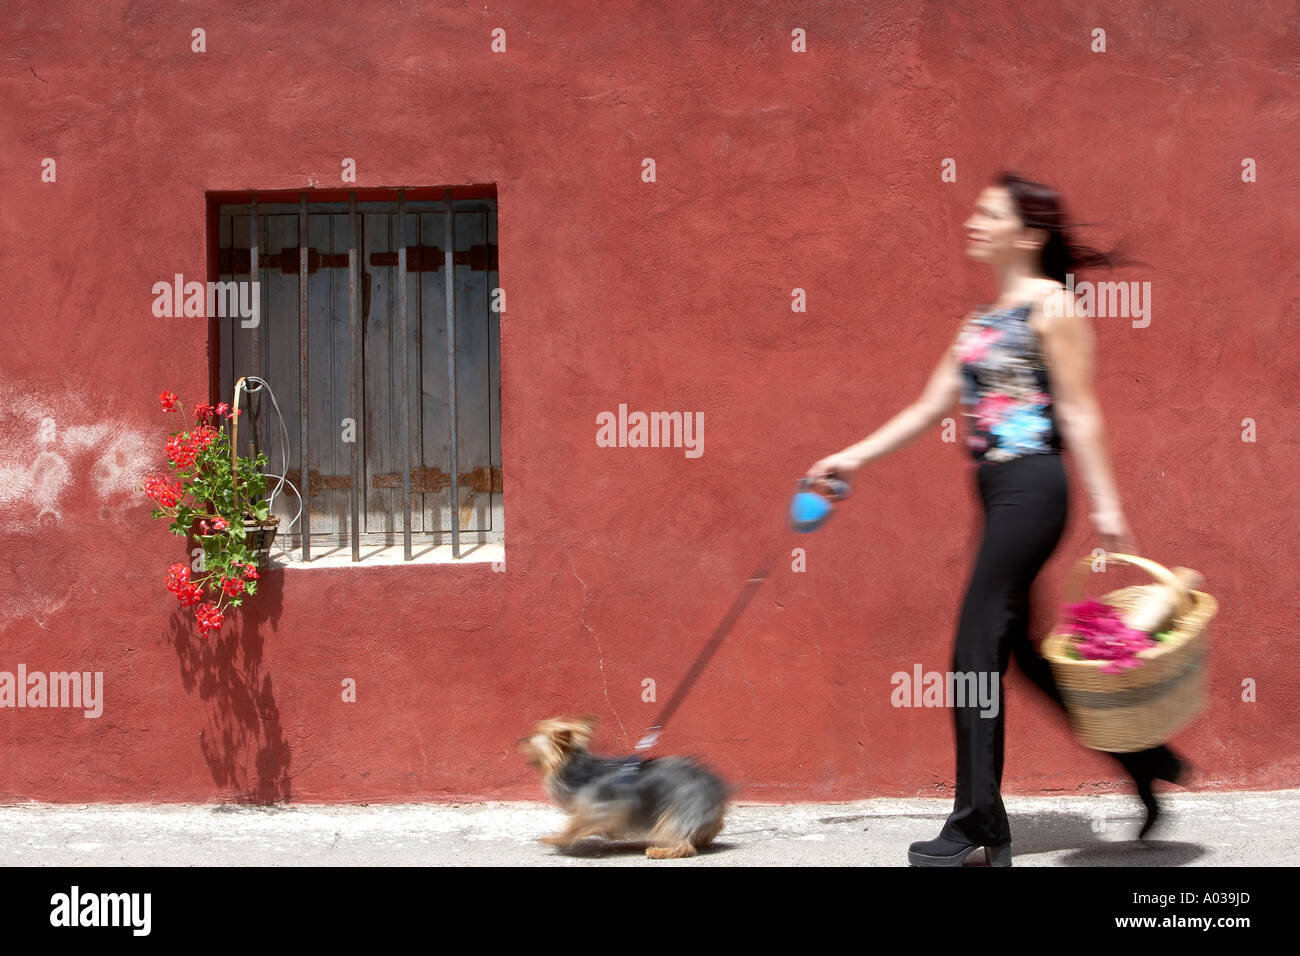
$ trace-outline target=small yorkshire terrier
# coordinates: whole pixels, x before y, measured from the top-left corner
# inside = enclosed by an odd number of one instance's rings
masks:
[[[567,848],[585,837],[600,835],[608,839],[647,843],[646,856],[655,859],[690,857],[713,840],[721,829],[731,789],[717,776],[690,758],[606,758],[592,755],[586,750],[598,721],[592,716],[552,718],[538,722],[516,746],[541,773],[548,793],[573,817],[562,832],[540,838],[543,843]]]

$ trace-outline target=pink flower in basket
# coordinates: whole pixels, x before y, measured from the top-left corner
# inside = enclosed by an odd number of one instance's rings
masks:
[[[1081,658],[1108,661],[1100,670],[1104,673],[1113,674],[1139,666],[1143,663],[1137,656],[1140,651],[1157,644],[1149,635],[1128,627],[1115,607],[1095,599],[1065,605],[1065,630],[1073,635],[1072,645]]]

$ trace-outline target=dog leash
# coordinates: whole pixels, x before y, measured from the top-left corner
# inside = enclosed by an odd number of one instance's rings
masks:
[[[674,714],[722,642],[731,630],[770,573],[778,557],[786,549],[784,542],[765,558],[758,568],[747,580],[743,589],[657,718],[636,745],[636,751],[644,751],[655,745],[669,720]],[[818,480],[805,478],[800,480],[790,510],[790,528],[798,532],[806,533],[816,529],[829,517],[835,503],[849,496],[849,485],[832,475]],[[634,755],[624,760],[623,773],[635,772],[642,760]]]
[[[715,652],[746,608],[771,570],[778,552],[773,551],[747,581],[744,588],[712,635],[686,675],[660,713],[655,723],[651,725],[636,746],[637,751],[648,749],[656,743],[664,728],[696,681]]]

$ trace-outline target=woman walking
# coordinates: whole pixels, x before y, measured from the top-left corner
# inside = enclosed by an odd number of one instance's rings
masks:
[[[1111,471],[1099,406],[1093,390],[1093,333],[1065,286],[1067,275],[1082,266],[1119,264],[1117,257],[1072,243],[1059,193],[1007,172],[980,195],[968,221],[967,255],[990,266],[1001,289],[998,301],[967,315],[951,347],[945,351],[920,398],[859,443],[813,464],[807,476],[851,478],[863,465],[897,450],[941,420],[960,399],[966,422],[966,440],[985,517],[982,540],[959,616],[952,665],[954,673],[984,675],[1000,681],[1013,654],[1025,675],[1065,711],[1048,663],[1029,642],[1029,598],[1032,582],[1061,539],[1068,513],[1068,485],[1060,451],[1068,448],[1090,498],[1092,524],[1107,551],[1136,554]],[[908,861],[922,866],[958,866],[981,845],[990,865],[1011,866],[1009,824],[1000,793],[1003,765],[1004,709],[983,717],[980,703],[954,707],[957,762],[955,806],[937,839],[911,844]],[[1160,813],[1151,785],[1155,777],[1176,783],[1183,763],[1165,745],[1135,753],[1113,755],[1134,780],[1147,814],[1138,836],[1145,837]]]

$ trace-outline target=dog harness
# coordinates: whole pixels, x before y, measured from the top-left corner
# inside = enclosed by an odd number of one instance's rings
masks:
[[[628,777],[634,775],[640,770],[643,763],[643,759],[633,754],[625,758],[621,762],[619,768],[620,777]]]

